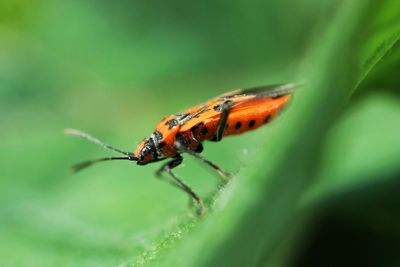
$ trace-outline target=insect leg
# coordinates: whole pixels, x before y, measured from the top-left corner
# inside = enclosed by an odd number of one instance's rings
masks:
[[[183,158],[179,155],[170,161],[161,166],[157,171],[155,176],[160,177],[164,171],[168,173],[172,179],[168,181],[173,185],[179,188],[184,191],[197,203],[198,207],[198,208],[197,212],[200,217],[204,212],[204,208],[205,209],[204,203],[200,196],[195,192],[194,192],[192,188],[180,179],[172,170],[174,168],[181,164],[183,160]]]
[[[200,154],[188,148],[178,141],[177,142],[176,140],[175,145],[179,151],[182,151],[187,153],[191,155],[200,160],[209,166],[213,169],[219,174],[223,181],[225,183],[229,181],[232,175],[229,173],[225,171],[217,165],[211,161],[207,159]]]
[[[213,141],[220,141],[222,139],[223,133],[227,124],[227,122],[230,110],[233,104],[233,102],[229,100],[225,101],[224,101],[221,106],[221,117],[218,124],[215,139],[213,139]]]

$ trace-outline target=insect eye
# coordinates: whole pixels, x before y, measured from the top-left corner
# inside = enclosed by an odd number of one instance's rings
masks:
[[[150,162],[157,158],[156,150],[155,149],[154,143],[151,138],[149,141],[145,143],[145,144],[141,150],[140,152],[139,161],[143,163],[146,162]]]
[[[145,148],[144,146],[141,152],[141,157],[145,157],[146,155],[150,154],[151,150],[149,146],[145,146]]]

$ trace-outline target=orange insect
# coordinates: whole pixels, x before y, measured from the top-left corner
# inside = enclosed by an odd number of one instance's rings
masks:
[[[125,157],[108,157],[82,162],[72,167],[76,172],[97,162],[112,160],[125,160],[136,161],[138,165],[142,165],[167,159],[171,159],[159,168],[156,173],[159,177],[163,172],[167,172],[170,176],[169,182],[186,192],[198,205],[198,213],[202,214],[204,210],[204,203],[198,194],[194,191],[171,170],[181,164],[183,160],[181,153],[187,153],[202,161],[218,172],[222,179],[227,182],[231,175],[201,155],[203,148],[202,142],[206,140],[217,142],[226,136],[238,134],[255,129],[272,121],[288,103],[296,86],[292,84],[283,84],[238,90],[219,96],[205,103],[177,114],[168,116],[158,123],[154,132],[140,143],[134,153],[124,151],[107,144],[82,131],[71,129],[66,129],[67,134],[84,138],[101,146],[123,155]]]

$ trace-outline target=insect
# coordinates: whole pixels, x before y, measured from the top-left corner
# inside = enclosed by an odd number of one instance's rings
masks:
[[[135,152],[126,152],[103,142],[87,133],[73,129],[66,129],[66,134],[83,138],[122,155],[122,157],[106,157],[82,162],[72,166],[75,172],[99,162],[113,160],[122,160],[135,161],[139,166],[168,159],[170,159],[155,172],[159,178],[164,172],[168,174],[167,181],[185,192],[197,203],[199,215],[203,214],[205,207],[202,198],[189,186],[174,173],[173,169],[181,164],[183,160],[182,154],[186,153],[198,159],[216,171],[224,182],[229,180],[231,175],[212,162],[207,159],[200,154],[203,150],[202,142],[206,140],[216,142],[221,141],[225,136],[240,134],[255,129],[272,121],[289,102],[296,87],[294,84],[275,85],[236,90],[217,97],[209,101],[174,115],[167,116],[158,123],[154,132],[140,143]]]

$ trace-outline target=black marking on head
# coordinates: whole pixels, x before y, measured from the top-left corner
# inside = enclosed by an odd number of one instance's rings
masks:
[[[242,125],[242,124],[239,120],[237,123],[236,121],[235,128],[236,130],[240,129]]]
[[[251,120],[250,122],[249,120],[248,127],[250,127],[250,128],[254,126],[256,122],[255,120]]]
[[[270,98],[274,99],[278,99],[286,95],[282,94],[281,95],[277,95]]]
[[[272,115],[267,115],[264,120],[263,122],[266,123],[270,122],[272,117],[270,116]]]
[[[201,134],[204,135],[206,135],[208,133],[208,129],[205,125],[201,130]]]
[[[156,161],[158,160],[158,156],[155,144],[153,138],[149,137],[151,138],[146,139],[146,140],[142,149],[141,149],[139,157],[137,163],[139,165],[144,165],[148,163],[150,163],[148,162],[144,162],[145,157],[150,154],[152,156],[152,160],[150,162],[151,162]]]
[[[167,127],[168,125],[170,130],[171,129],[177,125],[178,125],[178,121],[175,119],[172,119],[168,120],[165,124]]]

